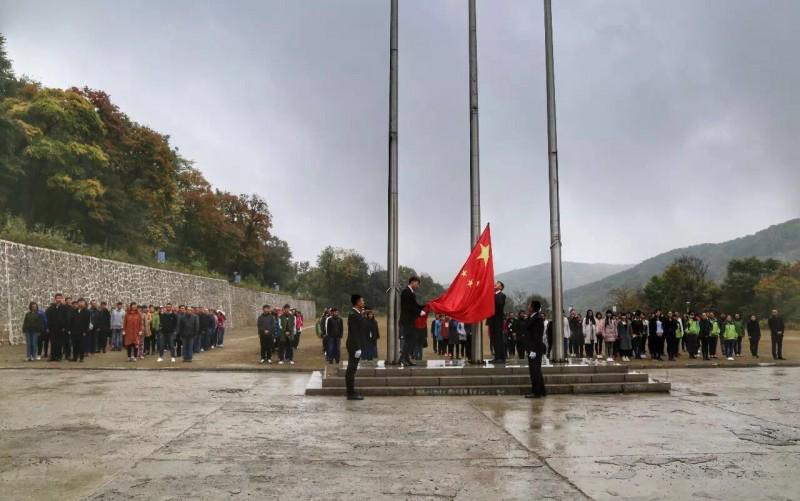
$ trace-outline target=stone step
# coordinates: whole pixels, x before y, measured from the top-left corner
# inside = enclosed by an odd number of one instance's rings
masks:
[[[466,375],[422,376],[385,377],[381,376],[364,377],[359,371],[357,378],[357,385],[364,387],[401,387],[410,386],[419,387],[482,386],[529,385],[530,380],[528,374],[520,375]],[[600,374],[545,374],[544,377],[546,385],[557,384],[622,383],[631,382],[645,383],[649,381],[647,373],[604,373]],[[322,387],[336,388],[345,386],[345,379],[341,376],[325,376],[322,381]]]
[[[459,396],[482,395],[522,395],[530,392],[530,385],[489,385],[441,386],[360,386],[358,380],[356,386],[359,393],[365,396]],[[617,382],[613,383],[557,384],[547,385],[547,390],[549,395],[566,394],[604,394],[627,393],[668,393],[670,389],[670,383],[655,382]],[[345,387],[308,387],[305,395],[314,396],[345,396]]]
[[[366,377],[397,377],[418,376],[430,377],[439,376],[462,376],[485,375],[491,376],[510,375],[529,375],[528,365],[489,366],[439,367],[413,367],[401,368],[397,367],[381,368],[359,366],[357,373],[359,378]],[[608,373],[625,374],[629,372],[628,366],[620,364],[605,364],[601,365],[550,365],[541,367],[543,374],[604,374]],[[328,376],[344,376],[347,367],[328,365],[324,371]]]

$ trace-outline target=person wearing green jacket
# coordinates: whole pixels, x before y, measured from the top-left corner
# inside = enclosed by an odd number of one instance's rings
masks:
[[[710,358],[715,359],[717,358],[716,353],[717,345],[720,334],[722,331],[720,324],[716,317],[714,312],[710,312],[709,315],[710,315],[711,329],[709,340],[709,348]]]
[[[688,326],[685,337],[687,350],[691,359],[695,359],[697,357],[698,347],[698,338],[700,331],[700,319],[699,315],[693,315],[695,316],[688,321]]]
[[[736,329],[738,336],[737,341],[735,345],[735,356],[740,357],[742,354],[742,345],[744,334],[744,323],[739,312],[734,315],[733,323]]]
[[[736,344],[739,338],[739,334],[733,320],[732,315],[727,315],[722,334],[723,340],[723,351],[728,361],[734,361],[734,356]]]

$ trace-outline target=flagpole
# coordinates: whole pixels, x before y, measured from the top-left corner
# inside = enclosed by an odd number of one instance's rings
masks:
[[[477,54],[476,19],[476,9],[475,0],[468,0],[469,33],[469,83],[470,105],[470,183],[471,249],[479,239],[481,231],[480,198],[479,155],[478,100]],[[483,363],[483,322],[473,325],[471,360],[475,363]]]
[[[564,339],[562,314],[563,308],[562,277],[559,192],[558,183],[558,166],[556,124],[556,114],[554,80],[554,71],[551,0],[544,0],[545,45],[546,53],[546,82],[547,104],[548,144],[550,219],[550,230],[551,236],[550,249],[551,253],[552,305],[553,337],[552,360],[558,362],[565,362],[565,356],[562,339]]]
[[[388,229],[387,270],[388,281],[387,336],[386,364],[398,364],[398,310],[397,306],[398,290],[398,144],[398,0],[390,0],[390,59],[389,63],[390,83],[389,137],[388,174]]]

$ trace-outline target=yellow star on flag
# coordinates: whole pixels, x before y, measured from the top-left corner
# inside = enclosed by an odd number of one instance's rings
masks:
[[[473,280],[470,279],[467,284],[469,286],[467,287],[472,287],[473,283]]]
[[[477,281],[476,284],[476,286],[480,286],[480,281]]]
[[[467,277],[468,274],[466,270],[463,270],[461,274],[462,277]]]
[[[482,260],[484,261],[484,265],[487,266],[488,265],[488,261],[490,257],[490,245],[486,245],[480,244],[481,249],[480,250],[480,254],[477,258],[476,260]]]

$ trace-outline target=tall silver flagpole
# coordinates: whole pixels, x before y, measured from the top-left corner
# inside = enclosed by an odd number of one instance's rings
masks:
[[[388,287],[387,336],[387,342],[386,363],[396,364],[399,358],[398,329],[398,180],[398,37],[398,0],[390,0],[390,90],[389,133],[388,206],[388,242],[387,263]]]
[[[556,127],[556,113],[555,98],[551,0],[544,0],[545,45],[546,51],[546,79],[547,101],[548,143],[550,219],[550,226],[551,240],[550,244],[551,256],[552,298],[553,309],[552,314],[553,334],[552,360],[558,362],[566,361],[563,345],[564,336],[562,315],[563,305],[560,218],[559,190],[558,185],[558,165]]]
[[[480,198],[479,155],[478,100],[477,55],[476,22],[476,11],[475,0],[468,0],[469,20],[469,82],[470,104],[470,193],[471,241],[470,250],[476,243],[481,233]],[[483,359],[483,323],[473,325],[472,346],[471,360],[475,363],[481,363]]]

